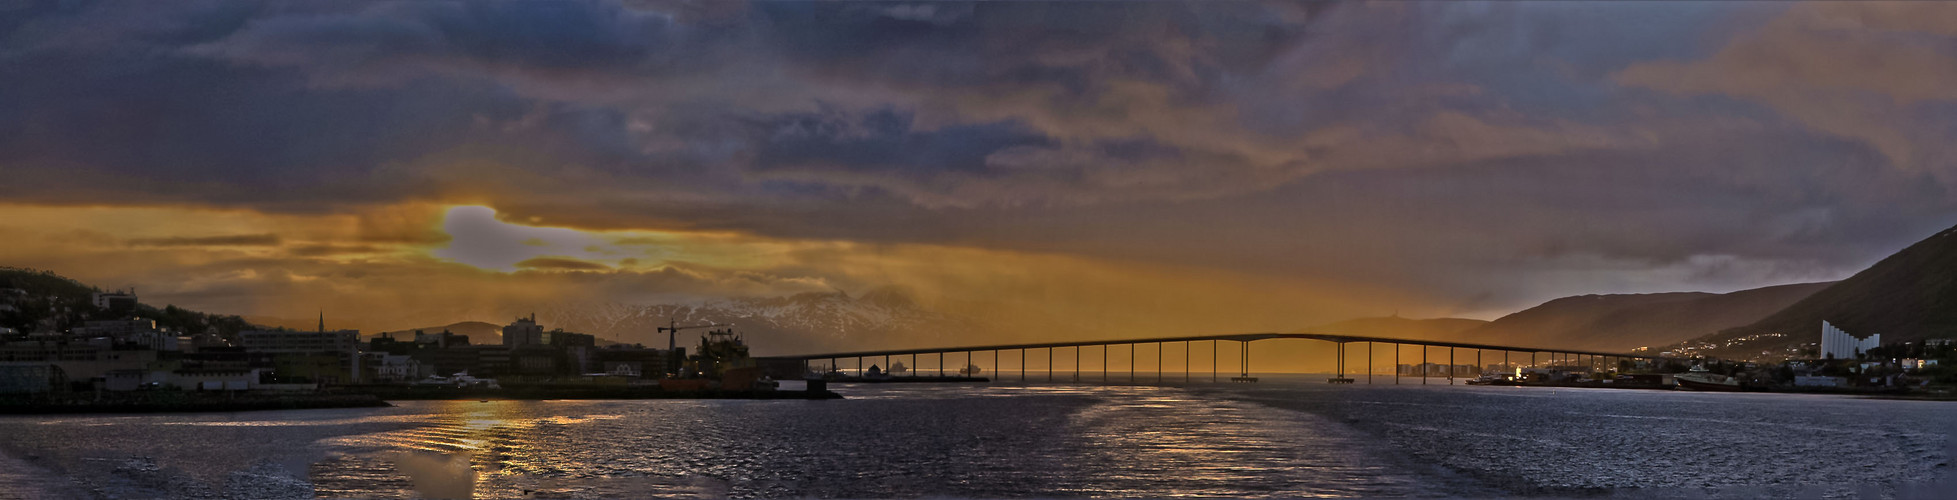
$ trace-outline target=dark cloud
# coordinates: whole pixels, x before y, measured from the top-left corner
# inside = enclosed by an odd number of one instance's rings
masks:
[[[279,246],[282,242],[281,238],[274,234],[249,234],[200,237],[174,237],[128,240],[129,245],[166,247],[173,246]]]
[[[1633,291],[1662,286],[1727,287],[1836,276],[1931,228],[1949,225],[1957,167],[1947,160],[1957,103],[1937,76],[1949,72],[1947,47],[1890,36],[1892,31],[1936,41],[1946,7],[1590,4],[1144,2],[988,3],[633,3],[593,2],[43,2],[0,13],[0,74],[0,120],[1,196],[23,203],[183,204],[273,211],[360,214],[359,242],[434,244],[448,238],[416,216],[366,214],[392,205],[491,204],[509,219],[594,228],[706,229],[800,238],[977,246],[1382,283],[1492,303],[1571,291]],[[323,256],[361,247],[316,245],[291,250]],[[1833,19],[1855,18],[1883,33],[1860,33]],[[1519,284],[1532,271],[1550,291]]]
[[[608,271],[612,268],[604,264],[567,258],[543,257],[537,257],[528,259],[515,263],[514,267],[521,269],[540,270],[585,271]]]
[[[382,248],[370,245],[343,245],[317,244],[294,247],[287,251],[292,255],[302,257],[323,257],[345,255],[371,254],[387,251]]]

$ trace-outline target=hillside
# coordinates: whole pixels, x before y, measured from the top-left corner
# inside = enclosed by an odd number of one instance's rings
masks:
[[[1713,356],[1743,358],[1781,355],[1790,349],[1819,341],[1820,322],[1827,321],[1855,335],[1882,334],[1883,343],[1926,339],[1957,337],[1957,236],[1957,227],[1937,233],[1879,261],[1871,267],[1754,322],[1695,339],[1687,344],[1718,346],[1701,353]],[[1765,336],[1776,333],[1785,335],[1778,337]]]
[[[1721,294],[1694,292],[1588,295],[1561,298],[1499,318],[1484,325],[1460,333],[1459,340],[1476,342],[1608,351],[1628,351],[1635,348],[1662,346],[1751,322],[1780,310],[1827,287],[1829,282],[1773,286]]]
[[[213,333],[228,337],[235,336],[238,331],[260,328],[238,316],[205,313],[183,309],[170,305],[160,308],[147,304],[140,304],[126,314],[116,314],[96,309],[90,300],[92,294],[102,290],[50,272],[0,266],[0,290],[14,290],[0,297],[0,319],[0,326],[21,332],[46,331],[64,331],[82,325],[85,320],[139,318],[155,320],[161,329],[188,334]]]
[[[1394,316],[1353,319],[1297,330],[1301,333],[1314,333],[1382,337],[1422,340],[1455,340],[1457,334],[1480,326],[1489,322],[1483,320],[1456,318],[1412,319]]]

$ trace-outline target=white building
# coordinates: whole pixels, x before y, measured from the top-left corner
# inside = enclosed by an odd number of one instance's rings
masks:
[[[421,378],[421,364],[409,356],[380,353],[369,353],[370,361],[375,369],[376,381],[387,382],[410,382]]]
[[[1822,359],[1855,359],[1861,354],[1880,345],[1880,334],[1871,334],[1867,339],[1861,339],[1847,333],[1823,320],[1822,327],[1821,355]]]

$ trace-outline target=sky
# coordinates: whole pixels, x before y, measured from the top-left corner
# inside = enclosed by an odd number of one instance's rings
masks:
[[[1721,2],[1083,2],[50,2],[0,1],[0,172],[0,265],[47,269],[106,288],[137,287],[145,302],[270,318],[328,318],[370,331],[504,318],[550,303],[674,303],[812,292],[902,290],[939,312],[1054,323],[1050,338],[1289,330],[1365,315],[1493,317],[1570,294],[1737,290],[1843,278],[1957,218],[1957,4]]]

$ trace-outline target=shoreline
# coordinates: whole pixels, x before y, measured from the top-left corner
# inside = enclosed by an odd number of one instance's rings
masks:
[[[364,394],[391,401],[428,400],[587,400],[700,399],[795,400],[821,400],[844,399],[840,394],[828,390],[815,391],[762,389],[758,390],[728,390],[714,389],[692,390],[667,390],[657,388],[528,386],[494,389],[464,388],[365,387],[344,392],[351,394]]]
[[[254,393],[138,392],[60,396],[0,397],[0,415],[191,413],[350,408],[382,408],[395,406],[390,401],[469,400],[644,400],[648,399],[737,400],[822,400],[843,399],[842,395],[829,391],[721,390],[675,391],[655,389],[583,388],[449,389],[404,388],[379,390],[367,388],[363,390],[300,394]]]
[[[189,413],[313,409],[381,407],[394,406],[376,396],[359,394],[208,394],[173,392],[146,392],[129,394],[107,393],[97,396],[24,398],[16,397],[0,398],[0,414],[11,415],[160,413]]]

